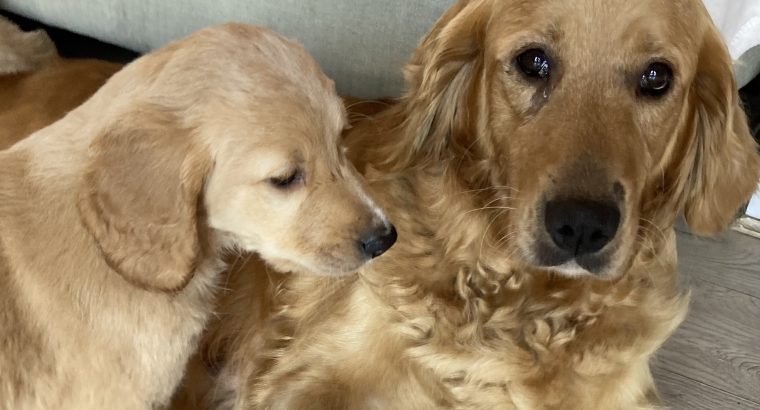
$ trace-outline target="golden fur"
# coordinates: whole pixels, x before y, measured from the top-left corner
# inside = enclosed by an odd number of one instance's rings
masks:
[[[52,41],[44,31],[40,30],[29,32],[25,32],[6,18],[0,16],[0,75],[20,73],[32,71],[48,64],[58,58],[56,48]]]
[[[86,100],[112,75],[122,67],[120,65],[97,60],[83,59],[66,59],[59,57],[54,45],[44,31],[24,32],[7,20],[0,16],[0,150],[7,148],[19,140],[63,117],[66,113]]]
[[[186,386],[212,407],[243,409],[549,409],[574,410],[654,409],[660,407],[648,360],[685,317],[688,298],[678,290],[674,222],[682,211],[694,232],[711,235],[726,227],[756,185],[760,172],[758,156],[737,98],[730,57],[700,0],[646,1],[608,0],[460,0],[438,22],[418,48],[406,70],[408,92],[396,105],[354,127],[347,135],[351,156],[398,227],[400,241],[387,255],[352,278],[282,277],[255,264],[231,271],[231,288],[207,337],[201,356]],[[608,195],[615,182],[623,186],[621,225],[605,268],[595,273],[538,266],[533,254],[542,199],[553,194]],[[554,52],[559,65],[558,77],[544,88],[521,79],[513,62],[521,50],[539,43]],[[650,61],[662,58],[672,63],[675,81],[669,94],[654,102],[636,93],[639,76]],[[251,271],[270,284],[270,290],[252,289]]]
[[[370,258],[357,249],[358,236],[389,223],[365,192],[358,174],[341,152],[339,136],[346,123],[344,108],[332,85],[301,47],[267,30],[232,23],[202,31],[144,57],[124,68],[88,101],[61,120],[0,152],[0,395],[1,409],[146,409],[162,407],[169,401],[212,309],[226,250],[256,251],[279,268],[328,275],[350,273]],[[316,242],[314,236],[331,239]]]

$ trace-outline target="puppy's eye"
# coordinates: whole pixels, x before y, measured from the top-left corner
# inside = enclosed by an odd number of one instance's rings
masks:
[[[285,189],[290,188],[298,184],[303,181],[303,171],[297,168],[287,174],[282,176],[274,177],[270,178],[269,181],[271,185],[279,189]]]
[[[660,62],[656,62],[651,64],[650,64],[640,78],[639,86],[639,90],[642,95],[654,98],[659,98],[665,95],[669,90],[671,88],[673,76],[672,70],[667,64]]]
[[[544,51],[540,49],[529,49],[518,56],[516,60],[516,65],[527,78],[533,80],[545,80],[549,78],[551,73],[551,64],[550,60]]]

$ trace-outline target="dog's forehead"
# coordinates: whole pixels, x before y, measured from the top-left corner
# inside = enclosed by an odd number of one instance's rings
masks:
[[[512,0],[506,2],[506,10],[523,14],[536,16],[538,14],[552,18],[563,17],[582,24],[587,28],[602,27],[618,27],[622,21],[646,17],[652,19],[661,19],[667,22],[673,22],[685,17],[692,17],[695,12],[703,7],[700,0],[639,0],[635,1],[625,0],[544,0],[534,1]]]
[[[492,17],[490,22],[500,26],[499,35],[526,42],[534,41],[552,43],[570,53],[587,54],[604,52],[613,55],[627,53],[657,53],[666,48],[684,48],[680,43],[687,43],[700,34],[701,27],[699,16],[701,5],[698,0],[674,0],[670,1],[650,0],[631,1],[627,0],[550,0],[530,1],[512,0],[501,3],[501,7],[496,8],[498,15]],[[516,29],[524,34],[515,36]]]
[[[283,162],[287,158],[293,162],[309,162],[317,158],[328,163],[339,163],[338,149],[342,123],[342,118],[336,115],[329,106],[336,103],[326,99],[317,107],[302,99],[287,97],[294,97],[286,93],[268,100],[264,105],[260,100],[245,112],[236,112],[226,116],[218,128],[230,130],[239,153],[245,154],[245,147],[254,150],[265,148],[270,151],[279,153]],[[221,136],[218,132],[215,136]]]

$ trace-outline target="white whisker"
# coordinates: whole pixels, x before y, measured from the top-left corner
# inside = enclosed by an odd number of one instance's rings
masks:
[[[484,207],[475,209],[465,212],[465,215],[474,212],[486,210],[513,210],[516,208],[510,207],[505,207],[491,206],[488,206]]]

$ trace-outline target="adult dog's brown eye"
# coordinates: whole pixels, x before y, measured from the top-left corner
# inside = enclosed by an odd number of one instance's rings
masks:
[[[551,73],[551,64],[549,58],[543,50],[539,49],[529,49],[518,56],[516,60],[517,66],[527,78],[531,79],[542,80],[548,79]]]
[[[275,187],[281,189],[286,189],[294,186],[299,183],[303,180],[303,172],[299,169],[294,169],[293,171],[283,176],[279,177],[274,177],[270,178],[269,182]]]
[[[639,85],[639,89],[642,95],[657,98],[661,97],[667,93],[671,87],[673,75],[671,69],[666,63],[657,62],[649,65],[641,77]]]

